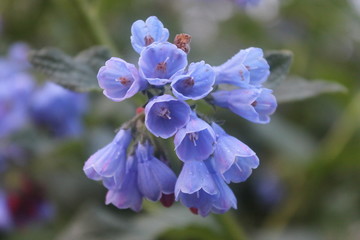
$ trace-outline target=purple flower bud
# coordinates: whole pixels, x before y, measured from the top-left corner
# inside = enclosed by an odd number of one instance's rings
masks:
[[[48,82],[40,89],[35,92],[31,104],[31,114],[34,121],[38,126],[47,128],[50,131],[57,136],[62,137],[74,137],[78,135],[82,132],[82,116],[85,112],[87,107],[87,99],[86,95],[70,91],[54,83]]]
[[[214,68],[217,74],[215,84],[230,84],[241,87],[248,88],[252,86],[260,87],[262,83],[266,81],[270,73],[269,66],[263,55],[262,49],[258,48],[251,47],[244,50],[240,50],[239,52],[226,62],[220,66]]]
[[[189,122],[187,123],[185,127],[181,129],[176,133],[174,141],[176,154],[183,162],[190,161],[201,161],[206,159],[212,154],[214,150],[215,140],[215,134],[212,128],[204,121],[196,116],[196,113],[192,112]]]
[[[172,90],[175,96],[179,99],[185,100],[189,99],[196,100],[203,98],[211,92],[213,88],[212,87],[214,83],[215,79],[215,73],[212,67],[203,61],[195,63],[191,63],[187,71],[183,73],[177,74],[172,78],[172,82],[171,84]]]
[[[142,196],[139,190],[137,182],[138,175],[137,172],[137,161],[134,156],[130,156],[127,160],[127,166],[123,176],[124,179],[123,182],[118,189],[109,190],[106,196],[106,204],[112,204],[120,209],[132,208],[131,209],[137,212],[141,210],[142,206]]]
[[[109,189],[117,188],[121,185],[125,178],[126,166],[126,155],[127,149],[131,141],[132,137],[131,133],[131,129],[121,129],[116,135],[112,142],[107,145],[99,150],[95,153],[86,161],[83,169],[88,178],[95,180],[103,180],[103,184]]]
[[[169,35],[169,31],[164,27],[162,23],[158,18],[154,16],[150,16],[145,22],[142,20],[138,20],[134,22],[131,28],[131,32],[132,34],[131,39],[131,43],[135,51],[140,54],[143,49],[154,42],[167,42]]]
[[[147,141],[143,144],[139,143],[136,150],[136,156],[138,163],[138,186],[139,190],[144,197],[148,199],[153,201],[157,201],[161,199],[162,194],[170,194],[174,193],[174,189],[176,180],[176,176],[172,170],[169,167],[154,156],[153,149],[151,145]]]
[[[234,137],[227,134],[220,126],[215,123],[211,123],[217,137],[217,142],[216,147],[214,153],[214,164],[217,170],[223,175],[225,180],[229,183],[230,181],[235,182],[242,182],[246,180],[251,174],[253,169],[257,168],[259,164],[259,160],[255,153],[246,145]]]
[[[168,138],[172,136],[181,128],[188,122],[190,113],[191,111],[189,106],[185,102],[178,100],[171,96],[166,94],[164,95],[155,97],[146,105],[145,110],[145,124],[148,130],[156,136],[164,138]]]
[[[213,104],[217,105],[221,107],[227,108],[238,115],[252,122],[256,123],[265,124],[270,122],[270,115],[274,113],[276,109],[277,105],[276,99],[272,93],[272,90],[264,88],[259,89],[255,88],[250,89],[238,89],[230,91],[219,91],[212,93],[213,100]]]
[[[112,58],[105,62],[105,66],[101,67],[97,75],[99,84],[102,89],[105,96],[114,101],[120,102],[135,95],[138,92],[143,90],[148,86],[147,82],[139,77],[138,71],[134,65],[130,64],[119,58],[112,57]]]
[[[185,206],[189,208],[194,208],[198,209],[198,213],[202,216],[206,216],[211,212],[213,198],[218,194],[218,190],[215,183],[204,162],[202,161],[186,161],[184,164],[175,186],[175,194],[176,200],[181,202]]]
[[[138,64],[141,76],[147,80],[150,84],[159,86],[164,85],[171,82],[170,78],[179,71],[183,71],[187,64],[187,54],[173,44],[166,42],[162,43],[155,43],[150,45],[144,49],[141,53]]]

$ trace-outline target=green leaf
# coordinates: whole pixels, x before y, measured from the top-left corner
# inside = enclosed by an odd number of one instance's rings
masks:
[[[53,81],[71,90],[79,92],[87,92],[93,90],[99,89],[99,88],[96,76],[99,68],[103,65],[106,60],[110,58],[110,53],[105,47],[93,47],[82,52],[74,58],[67,55],[57,48],[44,48],[40,50],[35,50],[31,52],[29,57],[31,62],[35,68],[49,77],[51,81]]]
[[[265,53],[265,57],[268,62],[270,66],[270,75],[265,85],[266,87],[271,88],[272,88],[285,80],[290,68],[292,61],[293,55],[291,51],[286,50],[282,50],[278,51],[272,50],[273,51],[268,51]]]
[[[344,86],[338,83],[328,81],[320,80],[307,80],[300,77],[292,76],[287,79],[287,80],[283,82],[274,89],[274,95],[276,96],[278,103],[281,103],[294,101],[298,101],[317,96],[321,94],[326,93],[346,92],[348,90]]]

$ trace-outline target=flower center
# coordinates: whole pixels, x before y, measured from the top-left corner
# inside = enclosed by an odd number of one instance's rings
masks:
[[[171,113],[169,109],[165,107],[160,107],[160,112],[159,110],[158,116],[159,116],[165,119],[169,119],[170,120],[171,118],[170,113]]]
[[[192,141],[195,147],[197,146],[196,141],[197,141],[199,137],[197,132],[192,132],[194,133],[190,133],[188,134],[190,141]]]
[[[115,80],[119,82],[123,85],[128,85],[132,82],[127,78],[125,77],[120,77]]]
[[[167,67],[167,63],[165,62],[160,62],[162,63],[158,63],[156,67],[156,70],[160,72],[164,72],[163,73],[165,72]]]
[[[154,39],[149,35],[144,37],[145,45],[146,46],[147,46],[153,43],[154,41]]]
[[[254,107],[256,107],[257,103],[257,101],[254,101],[254,102],[250,104]]]
[[[186,87],[190,87],[194,86],[194,79],[191,77],[188,78],[184,80],[184,86]]]

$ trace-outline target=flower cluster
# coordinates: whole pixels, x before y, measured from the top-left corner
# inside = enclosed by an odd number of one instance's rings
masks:
[[[268,64],[263,56],[263,51],[258,48],[249,48],[241,51],[222,65],[214,67],[202,61],[188,64],[187,54],[190,50],[190,34],[177,34],[173,43],[168,42],[169,32],[157,18],[153,16],[144,21],[138,20],[131,27],[131,43],[135,51],[140,54],[137,66],[115,57],[108,60],[98,73],[98,80],[105,96],[114,101],[122,101],[142,91],[150,97],[144,108],[131,120],[123,125],[112,142],[96,152],[85,162],[84,171],[90,179],[103,181],[104,186],[109,190],[106,199],[107,204],[111,203],[120,208],[130,208],[136,211],[141,209],[143,198],[153,201],[160,201],[166,206],[171,205],[174,200],[179,201],[194,213],[206,216],[210,213],[223,213],[237,206],[236,198],[227,184],[231,182],[243,182],[251,175],[252,169],[258,168],[259,160],[255,153],[246,145],[234,137],[229,135],[215,122],[207,120],[194,110],[186,101],[205,99],[208,103],[226,108],[247,120],[257,123],[268,123],[277,105],[271,90],[262,87],[270,73]],[[167,161],[162,147],[154,136],[166,139],[174,136],[175,155],[184,163],[178,178],[171,169]],[[229,84],[233,90],[219,90],[225,85],[228,89]]]

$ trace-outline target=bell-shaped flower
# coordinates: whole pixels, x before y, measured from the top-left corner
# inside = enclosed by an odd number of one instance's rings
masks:
[[[262,83],[266,81],[270,73],[269,65],[263,56],[263,49],[251,47],[240,51],[225,63],[219,66],[214,68],[217,74],[215,84],[231,84],[240,87],[247,88],[255,86],[256,87],[260,87]]]
[[[87,108],[87,96],[83,94],[73,92],[64,88],[59,85],[49,82],[34,93],[31,104],[31,116],[34,122],[40,127],[44,127],[58,137],[74,137],[82,133],[82,118]]]
[[[187,54],[183,50],[179,49],[176,45],[166,42],[162,43],[154,43],[145,48],[141,53],[138,64],[141,76],[147,80],[151,85],[161,86],[171,82],[171,77],[179,71],[183,71],[187,65]]]
[[[210,213],[212,206],[213,200],[216,196],[218,194],[218,190],[216,185],[204,162],[205,161],[185,161],[184,164],[175,186],[175,197],[176,201],[180,201],[183,205],[189,208],[196,208],[201,216],[206,216]]]
[[[130,208],[135,211],[140,211],[142,207],[142,196],[138,188],[137,179],[137,159],[133,156],[129,156],[126,162],[126,171],[124,171],[123,176],[124,180],[118,189],[109,190],[106,196],[106,204],[112,204],[118,208],[123,209]]]
[[[199,161],[207,159],[214,151],[215,139],[215,134],[213,130],[210,125],[203,120],[197,117],[195,112],[192,112],[189,121],[184,128],[180,129],[176,134],[174,139],[175,149],[176,153],[180,160],[185,161]]]
[[[105,96],[114,101],[119,102],[124,100],[133,96],[138,92],[144,90],[148,86],[147,82],[139,77],[138,71],[134,65],[130,64],[119,58],[113,57],[107,61],[106,60],[105,66],[102,66],[99,71],[97,76],[99,85],[104,90],[103,92]]]
[[[135,51],[140,54],[143,49],[154,42],[167,42],[169,35],[169,31],[165,28],[160,20],[155,16],[150,16],[145,22],[142,20],[138,20],[134,22],[131,28],[131,32],[132,34],[131,39],[131,43]]]
[[[224,179],[227,183],[233,182],[237,183],[242,182],[248,179],[252,172],[252,169],[256,169],[259,165],[259,160],[257,156],[253,155],[254,156],[245,157],[241,157],[237,156],[234,162],[228,170],[227,170],[222,174]]]
[[[164,163],[155,157],[153,147],[147,142],[143,143],[138,143],[136,150],[136,156],[138,163],[138,187],[141,194],[146,198],[152,201],[157,201],[161,199],[162,194],[170,194],[174,193],[174,189],[176,181],[176,176],[172,170]]]
[[[164,138],[168,138],[172,136],[189,121],[190,112],[191,112],[190,108],[186,102],[176,99],[170,95],[164,95],[155,97],[146,105],[145,110],[145,124],[148,130],[156,136]]]
[[[121,185],[124,180],[126,169],[126,157],[127,149],[132,139],[131,129],[121,129],[116,135],[112,142],[107,145],[99,150],[95,153],[86,161],[83,169],[88,178],[95,180],[104,180],[104,184],[106,188],[112,189],[116,188]]]
[[[237,202],[236,198],[234,194],[230,188],[224,181],[221,175],[221,174],[216,167],[215,163],[213,158],[212,157],[204,161],[207,168],[216,185],[218,192],[213,198],[212,201],[212,206],[211,211],[218,214],[222,214],[228,211],[231,207],[235,209],[237,209]]]
[[[194,100],[198,100],[203,98],[209,94],[212,90],[213,85],[215,80],[215,72],[211,66],[207,64],[203,61],[199,62],[190,64],[187,71],[182,73],[176,74],[172,79],[171,87],[174,95],[179,99],[186,100],[190,99]]]
[[[252,159],[257,159],[256,154],[246,145],[242,142],[236,138],[227,134],[219,125],[213,122],[212,127],[216,135],[216,140],[217,142],[214,153],[214,163],[217,170],[221,173],[223,173],[230,169],[236,161],[248,161]],[[243,166],[247,166],[244,163]],[[245,181],[246,179],[242,180]],[[250,171],[251,174],[251,168]]]
[[[265,124],[270,122],[270,115],[274,113],[276,109],[277,105],[276,99],[272,93],[272,90],[264,88],[250,88],[248,89],[237,89],[230,91],[217,91],[211,94],[213,98],[213,104],[217,105],[221,107],[227,108],[238,115],[252,122],[256,123]]]

